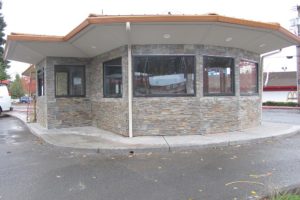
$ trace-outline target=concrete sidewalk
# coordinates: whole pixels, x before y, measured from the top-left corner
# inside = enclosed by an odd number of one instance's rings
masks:
[[[12,111],[9,114],[18,118],[25,122],[32,133],[41,138],[48,143],[57,146],[67,147],[79,149],[94,150],[98,152],[124,154],[132,151],[136,153],[157,151],[164,152],[189,149],[196,148],[217,147],[242,144],[262,141],[270,139],[291,136],[300,133],[300,126],[286,124],[265,122],[261,126],[245,130],[225,133],[202,135],[174,136],[142,136],[130,138],[122,136],[103,130],[91,126],[85,127],[66,128],[58,129],[46,129],[36,123],[26,123],[26,117],[24,113]]]

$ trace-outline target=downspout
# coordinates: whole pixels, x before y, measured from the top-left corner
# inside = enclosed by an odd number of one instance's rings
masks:
[[[263,54],[261,56],[261,65],[263,68],[263,62],[265,57],[271,56],[275,54],[279,53],[283,50],[282,49],[278,49],[280,50],[273,51],[269,53]],[[263,86],[266,86],[268,82],[269,76],[269,72],[267,72],[266,79],[264,83],[263,82]]]
[[[261,56],[260,61],[262,68],[262,72],[263,70],[263,62],[265,57],[271,56],[275,54],[279,53],[283,50],[282,49],[278,49],[280,50],[273,51],[269,53],[263,54]],[[269,77],[269,73],[267,72],[266,80],[265,81],[262,85],[262,86],[266,86],[268,82]],[[263,72],[262,74],[262,83],[263,81]]]
[[[277,50],[276,50],[268,53],[262,54],[260,58],[260,62],[262,70],[260,71],[262,71],[261,76],[261,103],[260,101],[261,109],[261,121],[262,119],[262,96],[264,84],[263,79],[263,72],[264,64],[263,66],[264,60],[264,58],[270,56],[274,55],[275,54],[279,53],[283,50],[281,49]],[[267,85],[269,75],[268,71],[267,74],[265,85],[266,83]]]
[[[127,50],[128,58],[128,125],[129,137],[132,138],[133,136],[132,126],[133,122],[132,115],[132,102],[133,98],[132,93],[132,56],[131,45],[130,30],[131,32],[130,22],[126,22],[126,27],[128,46]]]
[[[264,81],[264,86],[267,86],[269,78],[269,72],[265,72],[267,73],[266,76],[265,83]]]

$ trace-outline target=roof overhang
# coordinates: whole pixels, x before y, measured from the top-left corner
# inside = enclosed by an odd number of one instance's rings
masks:
[[[8,36],[4,55],[5,59],[19,61],[34,64],[49,56],[58,57],[93,57],[100,54],[121,46],[126,45],[130,42],[132,45],[139,44],[200,44],[239,48],[260,54],[265,53],[286,47],[300,44],[300,40],[297,36],[285,29],[276,23],[265,23],[228,17],[217,15],[199,15],[189,16],[183,15],[179,16],[175,15],[169,15],[163,16],[159,15],[149,16],[104,16],[92,15],[72,31],[65,36],[53,36],[18,34],[12,34]],[[126,23],[130,21],[130,32],[126,31]]]

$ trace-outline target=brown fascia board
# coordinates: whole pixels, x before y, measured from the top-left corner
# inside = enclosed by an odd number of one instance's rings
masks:
[[[13,33],[7,37],[8,40],[19,41],[33,41],[56,42],[61,42],[68,41],[79,33],[89,25],[98,24],[105,24],[124,23],[128,22],[135,23],[168,22],[215,22],[226,23],[235,25],[239,25],[248,27],[265,29],[277,31],[282,34],[293,40],[298,44],[300,44],[300,38],[282,27],[277,23],[267,23],[236,18],[228,17],[214,14],[202,15],[131,15],[127,16],[97,15],[92,14],[78,26],[65,36],[54,36],[40,35],[36,35],[17,33]]]
[[[11,33],[11,34],[7,36],[7,40],[18,41],[38,41],[55,42],[59,42],[64,41],[64,37],[62,36],[58,36],[40,35],[31,34],[17,33]]]

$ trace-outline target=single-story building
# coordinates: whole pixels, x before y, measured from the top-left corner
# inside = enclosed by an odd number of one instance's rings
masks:
[[[297,71],[289,71],[287,72],[264,72],[263,75],[263,87],[262,102],[272,101],[277,102],[297,102]]]
[[[164,15],[118,16],[91,15],[81,24],[65,36],[56,36],[34,35],[13,33],[8,36],[5,51],[5,59],[29,63],[36,65],[37,83],[37,122],[48,129],[79,126],[93,126],[125,136],[202,134],[233,131],[258,126],[261,122],[262,68],[260,55],[275,50],[294,45],[299,45],[300,41],[298,37],[276,23],[266,23],[222,16],[214,14],[206,15]]]

